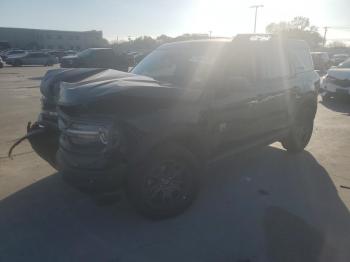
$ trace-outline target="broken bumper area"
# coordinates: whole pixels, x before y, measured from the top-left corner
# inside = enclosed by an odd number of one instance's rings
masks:
[[[56,126],[52,124],[48,123],[40,122],[35,122],[33,125],[29,122],[27,125],[27,134],[15,142],[11,147],[9,151],[8,155],[11,159],[13,149],[23,141],[27,139],[30,143],[33,149],[40,157],[48,162],[53,168],[57,169],[56,158],[56,153],[58,149],[58,144],[59,132]]]
[[[36,122],[31,126],[27,129],[27,134],[34,132],[38,132],[36,135],[28,136],[28,139],[33,149],[39,156],[50,164],[53,168],[58,169],[56,159],[56,153],[58,149],[59,133],[57,126],[52,125],[45,123]]]
[[[127,166],[124,162],[116,160],[112,161],[102,155],[89,155],[72,153],[62,148],[60,148],[57,153],[57,162],[61,173],[65,182],[79,189],[88,193],[100,193],[113,192],[119,190],[123,185],[127,171]]]

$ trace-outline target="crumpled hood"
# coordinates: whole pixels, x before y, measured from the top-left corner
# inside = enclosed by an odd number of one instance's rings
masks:
[[[332,68],[328,70],[328,75],[340,80],[346,80],[344,79],[350,80],[350,68]]]
[[[180,96],[188,98],[191,97],[193,98],[193,94],[198,92],[193,92],[194,90],[165,85],[163,85],[159,82],[149,77],[127,73],[115,70],[106,70],[83,80],[79,82],[71,83],[62,82],[60,86],[60,93],[58,103],[60,105],[78,105],[87,104],[105,98],[110,98],[113,96],[117,96],[121,94],[128,96],[166,99],[168,98],[172,99]],[[184,95],[184,93],[192,94],[192,96]]]
[[[91,68],[63,68],[59,69],[55,69],[47,71],[41,82],[40,89],[43,96],[52,101],[54,97],[58,95],[59,91],[59,85],[58,85],[61,81],[70,82],[79,81],[92,75],[106,70],[107,69]]]

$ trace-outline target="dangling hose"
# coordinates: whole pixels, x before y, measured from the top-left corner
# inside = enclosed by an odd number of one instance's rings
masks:
[[[10,148],[8,153],[8,157],[11,159],[13,159],[12,157],[12,153],[13,149],[23,141],[29,138],[30,137],[40,134],[44,132],[45,132],[45,127],[43,127],[39,129],[35,130],[31,130],[34,126],[38,126],[38,123],[34,123],[32,127],[31,124],[31,122],[28,122],[27,127],[27,134],[16,141]]]

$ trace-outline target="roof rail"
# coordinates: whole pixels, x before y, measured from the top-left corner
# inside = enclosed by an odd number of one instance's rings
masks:
[[[234,40],[257,41],[265,41],[270,40],[276,35],[272,34],[238,34],[232,39]]]

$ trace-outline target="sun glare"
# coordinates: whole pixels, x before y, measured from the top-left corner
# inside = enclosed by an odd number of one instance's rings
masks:
[[[284,20],[289,20],[298,15],[302,16],[307,14],[313,6],[312,3],[306,3],[301,0],[289,1],[269,0],[253,1],[211,0],[198,0],[193,2],[192,8],[193,12],[189,24],[190,32],[207,33],[211,30],[215,36],[232,36],[238,33],[252,33],[254,26],[254,10],[250,6],[257,4],[261,4],[265,7],[258,9],[257,30],[258,33],[264,33],[266,25],[274,21],[278,22]]]

